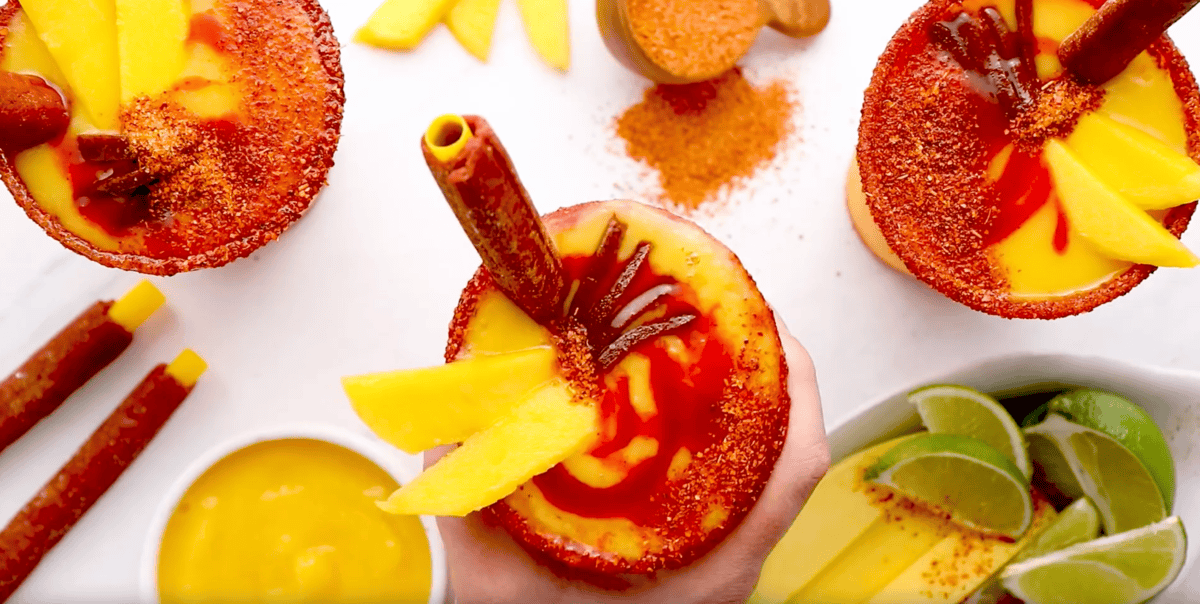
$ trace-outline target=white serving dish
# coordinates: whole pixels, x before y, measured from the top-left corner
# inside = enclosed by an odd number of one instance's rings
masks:
[[[139,600],[144,603],[158,604],[157,571],[159,548],[166,525],[178,502],[193,483],[207,470],[226,456],[256,443],[284,439],[310,439],[328,442],[356,452],[385,470],[400,484],[404,484],[416,477],[416,472],[402,461],[397,451],[381,441],[338,427],[319,424],[301,424],[248,433],[229,440],[213,448],[190,464],[173,484],[155,512],[144,544],[139,577]],[[447,570],[444,548],[434,518],[422,516],[421,520],[430,548],[432,571],[429,604],[442,604],[447,598]]]
[[[1098,388],[1122,394],[1144,408],[1158,424],[1166,437],[1175,463],[1176,485],[1173,514],[1179,516],[1193,537],[1188,542],[1186,563],[1178,579],[1151,602],[1159,604],[1179,604],[1200,602],[1200,574],[1197,570],[1197,558],[1200,553],[1200,447],[1196,446],[1200,439],[1200,372],[1169,370],[1131,364],[1099,357],[1061,354],[1003,356],[971,365],[949,373],[913,383],[907,388],[865,405],[830,431],[829,438],[834,462],[868,446],[914,430],[920,426],[920,419],[913,405],[907,401],[906,394],[917,387],[938,383],[967,385],[994,395],[1008,396],[1041,392],[1073,386]]]

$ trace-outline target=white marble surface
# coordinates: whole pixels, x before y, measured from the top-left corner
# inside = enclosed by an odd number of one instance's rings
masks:
[[[565,76],[543,66],[527,43],[514,2],[502,6],[490,65],[479,64],[441,27],[413,54],[388,53],[351,43],[353,32],[370,14],[378,0],[324,0],[342,43],[348,100],[341,144],[328,188],[311,211],[279,241],[228,267],[154,280],[168,296],[168,307],[140,330],[130,350],[18,443],[0,454],[0,522],[10,517],[50,477],[153,364],[171,359],[182,347],[193,347],[211,363],[200,385],[139,461],[44,561],[16,597],[17,602],[132,601],[136,598],[138,559],[151,514],[175,476],[206,449],[237,434],[286,422],[319,421],[363,430],[340,392],[338,377],[346,374],[439,363],[452,307],[478,261],[423,165],[416,142],[430,118],[448,111],[483,114],[498,129],[540,210],[596,199],[646,196],[655,186],[638,165],[624,157],[612,129],[615,116],[639,98],[647,83],[624,70],[604,51],[589,2],[571,2],[573,69]],[[974,313],[883,267],[861,247],[843,209],[842,182],[854,146],[860,99],[879,51],[919,0],[835,0],[831,26],[815,39],[799,43],[766,31],[744,63],[751,79],[788,76],[800,98],[796,141],[749,186],[694,218],[735,250],[817,362],[828,424],[835,424],[864,402],[980,359],[1014,351],[1082,352],[1171,368],[1200,369],[1200,271],[1162,270],[1129,295],[1086,316],[1049,322],[1014,322]],[[136,275],[100,267],[66,250],[40,231],[3,192],[0,206],[0,374],[8,373],[75,314],[96,299],[117,297],[138,280]],[[1200,15],[1191,14],[1172,30],[1185,54],[1200,58]],[[1183,241],[1200,249],[1195,228]]]

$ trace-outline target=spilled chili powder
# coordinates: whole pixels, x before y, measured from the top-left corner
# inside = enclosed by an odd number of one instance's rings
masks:
[[[617,120],[617,135],[625,141],[627,155],[643,162],[659,173],[665,199],[687,209],[694,209],[727,186],[738,187],[774,158],[793,128],[791,118],[796,106],[788,86],[780,79],[763,86],[753,86],[736,68],[713,80],[687,85],[658,85],[646,90],[642,102],[627,109]]]

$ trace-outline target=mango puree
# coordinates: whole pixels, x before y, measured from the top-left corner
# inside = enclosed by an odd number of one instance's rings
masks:
[[[159,594],[162,602],[248,602],[273,601],[366,602],[428,602],[431,582],[431,553],[422,525],[417,518],[386,514],[375,504],[399,487],[396,481],[374,463],[349,450],[327,442],[304,439],[289,439],[258,443],[231,454],[214,465],[190,487],[177,506],[166,527],[160,549],[158,569]]]
[[[1068,243],[1065,251],[1056,250],[1054,243],[1058,215],[1056,195],[1013,234],[993,248],[992,255],[1003,271],[1014,295],[1031,299],[1066,296],[1094,288],[1131,267],[1132,263],[1107,257],[1073,230],[1068,230]],[[1101,87],[1106,91],[1098,112],[1119,122],[1135,127],[1181,153],[1186,153],[1187,147],[1183,108],[1168,72],[1157,64],[1147,52],[1141,52],[1123,73]],[[1055,54],[1055,46],[1077,29],[1096,11],[1083,0],[1034,0],[1033,34],[1043,41],[1035,58],[1040,77],[1047,78],[1059,76],[1062,69]],[[1003,13],[1011,28],[1016,25],[1015,4],[1012,0],[988,0],[979,4],[995,6]]]

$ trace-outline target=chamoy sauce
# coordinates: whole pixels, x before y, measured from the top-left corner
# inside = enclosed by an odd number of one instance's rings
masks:
[[[386,514],[374,504],[399,486],[383,469],[356,453],[328,442],[305,439],[286,439],[259,443],[235,452],[215,464],[188,489],[169,520],[161,543],[157,573],[160,598],[163,602],[230,601],[395,602],[426,602],[430,596],[431,556],[423,528],[418,518]]]
[[[685,301],[690,297],[686,287],[669,277],[655,273],[648,265],[642,265],[633,277],[624,300],[619,300],[617,306],[628,304],[639,293],[661,288],[673,291],[663,303],[663,317],[695,316],[689,324],[663,336],[674,336],[673,341],[688,353],[668,351],[668,341],[656,338],[641,342],[623,353],[645,359],[644,367],[648,370],[648,387],[638,409],[632,399],[630,381],[638,378],[624,372],[608,375],[601,405],[601,437],[586,455],[598,461],[602,474],[623,478],[610,486],[608,480],[587,476],[589,468],[561,464],[532,480],[549,502],[562,510],[588,518],[624,518],[641,525],[659,521],[662,511],[655,503],[655,495],[667,487],[669,471],[676,456],[701,451],[724,437],[718,415],[725,383],[733,368],[724,347],[711,338],[711,318],[697,316],[694,308]],[[596,257],[575,256],[563,259],[568,281],[584,279]],[[607,325],[593,320],[584,322],[589,334],[603,331]],[[582,301],[582,307],[593,307],[592,301]]]

